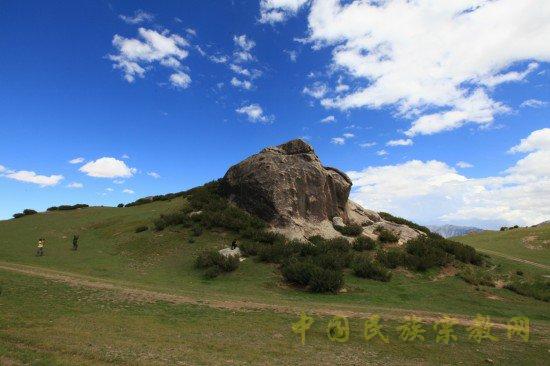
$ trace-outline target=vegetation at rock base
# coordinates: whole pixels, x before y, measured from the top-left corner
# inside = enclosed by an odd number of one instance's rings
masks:
[[[362,233],[363,229],[360,225],[357,225],[354,224],[345,226],[335,225],[334,228],[342,234],[342,235],[355,237],[360,235]]]

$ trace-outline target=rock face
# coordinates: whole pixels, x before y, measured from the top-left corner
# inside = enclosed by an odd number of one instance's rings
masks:
[[[311,146],[302,140],[293,140],[276,147],[269,147],[233,166],[228,170],[221,182],[221,190],[232,202],[269,223],[273,229],[291,237],[302,239],[314,235],[321,235],[325,237],[341,236],[333,227],[333,222],[340,224],[358,224],[366,227],[385,223],[377,213],[363,208],[348,199],[352,184],[350,178],[344,173],[334,168],[323,166]],[[406,236],[418,236],[415,230],[405,227],[413,231]]]

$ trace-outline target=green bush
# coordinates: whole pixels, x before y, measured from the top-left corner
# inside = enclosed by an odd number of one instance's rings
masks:
[[[377,259],[381,264],[387,268],[393,269],[405,265],[405,253],[401,250],[396,248],[392,248],[385,251],[381,250],[377,252]]]
[[[25,209],[23,212],[24,215],[33,215],[37,213],[37,211],[32,209]]]
[[[192,233],[193,236],[197,237],[202,235],[203,231],[202,227],[199,225],[194,224],[191,229]]]
[[[402,224],[423,232],[427,234],[434,234],[427,227],[419,225],[415,223],[400,217],[396,217],[388,213],[384,212],[380,212],[379,215],[384,219],[387,221],[394,222],[392,223]]]
[[[309,286],[309,291],[317,293],[337,293],[344,283],[343,273],[341,271],[337,271],[326,269],[319,269],[315,274],[311,280]]]
[[[483,258],[473,247],[464,244],[440,237],[439,238],[430,236],[426,239],[434,245],[436,245],[448,253],[454,256],[456,260],[460,261],[464,263],[470,263],[476,265],[483,265]]]
[[[57,211],[58,209],[58,207],[57,206],[53,206],[48,208],[47,207],[47,211],[51,212],[52,211]]]
[[[292,249],[284,243],[277,242],[273,244],[269,244],[261,245],[258,250],[258,256],[261,261],[269,263],[279,263],[292,255]]]
[[[159,218],[154,221],[155,230],[160,231],[164,230],[166,227],[183,224],[187,221],[187,215],[183,212],[175,212],[177,213],[161,214]]]
[[[355,258],[352,264],[352,269],[354,274],[359,277],[363,278],[367,278],[375,280],[384,282],[388,282],[391,278],[391,272],[378,263],[369,259],[368,257],[360,255]]]
[[[307,262],[295,262],[283,266],[281,270],[284,280],[289,283],[301,286],[305,286],[309,285],[313,278],[317,275],[320,270],[320,268],[311,263]]]
[[[457,275],[466,282],[477,286],[481,285],[495,287],[495,281],[494,276],[486,271],[474,268],[470,266],[465,266]]]
[[[352,257],[351,253],[333,252],[327,252],[329,253],[324,253],[313,257],[313,261],[318,267],[327,269],[336,270],[341,270],[349,266],[351,261]]]
[[[343,226],[339,226],[335,225],[334,228],[342,234],[346,236],[357,236],[361,234],[363,230],[363,229],[360,225],[352,224],[353,225]]]
[[[243,242],[239,243],[239,248],[242,254],[248,256],[254,256],[258,254],[258,251],[259,245],[253,242]]]
[[[384,244],[389,243],[394,243],[398,242],[399,238],[395,234],[381,226],[378,226],[375,230],[374,232],[378,235],[378,240],[379,242]]]
[[[135,233],[138,233],[143,232],[148,230],[148,226],[140,226],[135,229]]]
[[[443,266],[452,261],[450,255],[434,243],[432,239],[424,236],[419,237],[408,241],[406,245],[406,250],[409,255],[405,256],[405,264],[408,268],[423,271],[433,267]]]
[[[16,213],[12,215],[14,219],[20,218],[26,216],[22,213]]]
[[[515,278],[508,284],[504,287],[519,294],[525,296],[548,302],[550,301],[550,281],[546,280],[538,280],[530,281],[520,278]]]
[[[220,266],[219,268],[216,264],[215,266],[208,267],[204,272],[204,276],[208,279],[212,279],[217,277],[220,275],[221,271]]]
[[[239,266],[240,262],[238,256],[229,256],[225,257],[216,250],[206,250],[198,254],[195,260],[195,267],[201,269],[207,269],[213,267],[217,267],[221,271],[226,272],[230,272],[236,270]]]
[[[354,250],[359,251],[363,251],[374,250],[376,247],[376,243],[372,238],[364,236],[358,236],[354,241],[352,246]]]
[[[125,204],[121,203],[117,205],[117,208],[122,208],[125,206],[123,205]]]
[[[74,205],[61,205],[57,207],[57,210],[63,211],[64,210],[74,210],[83,208],[87,208],[90,206],[86,204],[76,204]]]
[[[238,256],[228,255],[230,256],[221,256],[223,257],[221,261],[217,264],[222,271],[225,272],[230,272],[234,271],[239,268],[240,261]]]

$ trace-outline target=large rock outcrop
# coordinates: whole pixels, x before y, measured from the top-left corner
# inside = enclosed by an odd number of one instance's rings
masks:
[[[276,147],[269,147],[233,166],[228,170],[221,182],[221,189],[230,200],[242,208],[268,222],[273,229],[293,238],[302,238],[317,235],[332,237],[342,235],[333,227],[333,221],[364,226],[365,234],[375,236],[373,230],[377,225],[388,226],[404,240],[419,235],[416,231],[408,227],[385,222],[376,212],[365,209],[348,199],[352,184],[350,178],[344,173],[335,168],[324,167],[311,146],[302,140],[293,140]]]

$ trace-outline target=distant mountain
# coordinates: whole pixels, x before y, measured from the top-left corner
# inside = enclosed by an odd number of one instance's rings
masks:
[[[435,225],[427,226],[431,231],[439,234],[446,238],[465,235],[474,232],[480,232],[485,230],[475,227],[471,227],[451,225],[447,224],[448,225]]]

